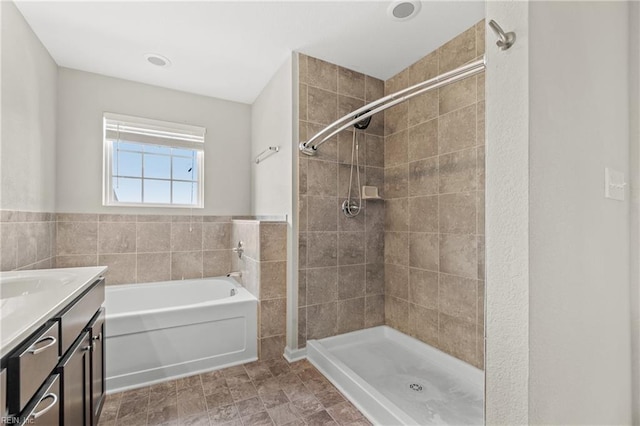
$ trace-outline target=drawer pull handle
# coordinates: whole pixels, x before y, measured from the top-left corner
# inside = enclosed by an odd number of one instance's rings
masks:
[[[35,342],[28,351],[32,354],[35,355],[43,351],[57,343],[57,339],[53,336],[47,336]],[[50,341],[49,343],[41,347],[37,348],[35,348],[35,346],[46,341]]]
[[[58,400],[58,396],[54,393],[48,393],[41,398],[37,405],[38,405],[43,401],[48,398],[52,398],[53,400],[48,406],[40,411],[32,413],[31,417],[32,419],[36,419],[41,416],[43,415],[51,409],[57,404]]]
[[[92,340],[97,341],[101,340],[102,336],[101,332],[100,334],[96,335],[98,336],[94,336],[93,335]]]

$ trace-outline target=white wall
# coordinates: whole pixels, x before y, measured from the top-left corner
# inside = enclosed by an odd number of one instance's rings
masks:
[[[630,237],[631,247],[630,256],[631,260],[630,279],[631,287],[630,296],[631,314],[632,320],[631,324],[632,360],[632,381],[633,389],[632,396],[633,416],[633,424],[640,424],[640,3],[631,1],[629,14],[630,34],[629,50],[630,68],[629,80],[630,120],[630,154],[629,158],[630,164],[631,230]]]
[[[251,108],[252,162],[252,182],[251,186],[252,198],[252,215],[291,215],[292,211],[291,203],[292,183],[291,177],[292,171],[292,147],[293,115],[293,102],[292,60],[290,55],[254,102]],[[257,165],[254,161],[257,155],[270,146],[279,146],[281,150]]]
[[[58,79],[57,186],[57,212],[115,213],[164,213],[177,214],[188,213],[189,209],[162,209],[107,207],[102,206],[102,123],[103,111],[176,122],[182,122],[206,127],[205,172],[205,208],[193,211],[199,214],[247,214],[250,210],[250,199],[251,109],[249,105],[216,99],[60,67]]]
[[[631,424],[630,320],[629,307],[629,203],[604,199],[604,168],[609,167],[622,171],[629,177],[628,54],[628,4],[624,2],[531,2],[529,11],[530,193],[530,298],[529,312],[530,352],[529,422],[535,424]]]
[[[494,34],[487,28],[486,45],[487,68],[486,75],[486,332],[485,370],[486,386],[486,424],[521,425],[528,423],[528,367],[529,280],[528,223],[529,219],[528,176],[529,159],[528,60],[528,6],[526,2],[514,1],[489,2],[486,6],[487,20],[494,19],[507,31],[516,31],[518,41],[507,52],[496,48]]]
[[[51,212],[55,210],[55,165],[56,111],[56,92],[57,66],[12,2],[2,0],[0,4],[1,12],[1,80],[2,98],[1,102],[0,187],[0,209]]]

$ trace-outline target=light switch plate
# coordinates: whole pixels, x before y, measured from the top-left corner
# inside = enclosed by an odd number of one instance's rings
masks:
[[[605,168],[605,198],[622,201],[626,200],[625,199],[625,188],[627,184],[625,181],[625,177],[623,172],[615,170],[609,168]]]

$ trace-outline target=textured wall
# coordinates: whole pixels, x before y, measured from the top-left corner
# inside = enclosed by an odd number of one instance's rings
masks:
[[[385,116],[385,269],[385,316],[387,324],[480,368],[484,361],[484,73],[425,94],[387,110]],[[389,94],[451,70],[475,59],[484,53],[484,22],[480,22],[385,82],[385,94]]]
[[[57,213],[56,267],[109,266],[106,276],[108,285],[176,280],[225,275],[231,268],[231,218],[223,216],[122,215],[108,214],[69,214]]]
[[[56,163],[55,152],[56,134],[57,66],[12,1],[2,1],[0,5],[2,10],[1,25],[1,77],[2,95],[1,99],[0,176],[0,209],[36,212],[53,212],[55,208],[56,189],[55,184]]]
[[[19,269],[47,269],[55,266],[56,236],[54,213],[39,213],[19,211],[1,210],[0,215],[0,271],[7,271]]]
[[[364,210],[357,218],[347,219],[339,209],[348,192],[352,137],[351,131],[345,131],[323,144],[316,157],[309,157],[299,154],[299,239],[298,346],[304,348],[307,339],[316,339],[384,323],[383,268],[384,241],[383,234],[384,204],[380,201],[365,202]],[[299,55],[299,127],[301,140],[305,140],[338,118],[383,95],[383,81],[307,56]],[[359,134],[362,184],[374,185],[382,189],[383,183],[384,148],[383,141],[383,115],[376,115],[364,134]],[[355,181],[352,190],[358,190]]]
[[[260,360],[280,358],[284,352],[286,335],[286,306],[287,230],[287,222],[274,222],[251,220],[233,220],[231,241],[234,247],[242,240],[244,252],[240,259],[235,253],[232,257],[232,263],[234,271],[239,271],[243,274],[238,280],[259,300],[258,315],[258,348]]]

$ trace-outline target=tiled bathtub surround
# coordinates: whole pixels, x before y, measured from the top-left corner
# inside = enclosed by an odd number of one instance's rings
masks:
[[[348,192],[353,131],[344,131],[323,144],[316,157],[299,156],[299,299],[298,346],[304,348],[307,339],[316,339],[384,323],[384,202],[368,200],[359,216],[349,219],[342,214],[340,207]],[[383,96],[384,86],[383,81],[299,53],[299,127],[301,140],[305,140],[341,116]],[[384,175],[384,121],[382,113],[372,117],[370,126],[364,133],[358,132],[360,144],[359,154],[362,184],[377,186],[382,192]],[[352,192],[357,193],[357,182],[354,177]]]
[[[233,220],[231,241],[233,246],[237,246],[238,241],[242,241],[244,251],[241,259],[234,253],[232,257],[232,267],[234,271],[240,271],[242,275],[239,281],[259,300],[258,317],[258,348],[260,360],[280,358],[284,352],[286,335],[286,282],[287,250],[286,246],[287,234],[287,223],[252,220]]]
[[[0,213],[0,271],[8,271],[22,269],[43,269],[55,267],[55,248],[56,244],[55,213],[47,213],[3,210]]]
[[[484,73],[421,96],[385,111],[385,197],[386,201],[385,234],[385,316],[387,324],[478,367],[483,368],[484,359]],[[484,53],[484,20],[385,82],[385,93],[389,94],[452,69],[473,60]]]
[[[56,267],[94,266],[99,265],[108,266],[107,281],[108,285],[186,279],[225,275],[231,268],[231,217],[213,216],[128,215],[108,214],[76,214],[58,213],[57,221]]]

